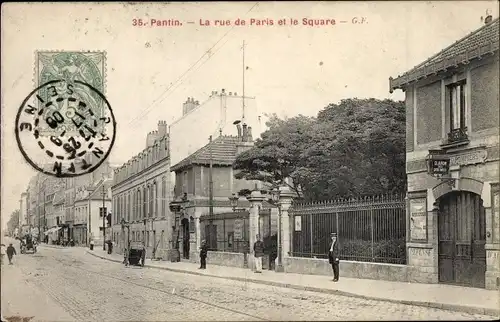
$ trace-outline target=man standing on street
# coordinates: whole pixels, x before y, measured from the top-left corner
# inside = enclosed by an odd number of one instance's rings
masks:
[[[335,233],[331,233],[331,243],[328,255],[329,261],[329,262],[332,266],[334,274],[334,278],[333,281],[336,282],[339,280],[339,252],[337,238],[337,234]]]
[[[262,271],[262,258],[264,255],[264,245],[262,241],[260,240],[260,236],[256,234],[256,241],[254,244],[254,251],[255,269],[254,273],[261,273]]]
[[[206,261],[208,250],[205,240],[203,240],[201,244],[200,251],[200,268],[198,269],[206,269]]]
[[[12,260],[14,255],[16,255],[16,251],[12,243],[10,243],[6,250],[9,262],[9,265],[12,265]]]

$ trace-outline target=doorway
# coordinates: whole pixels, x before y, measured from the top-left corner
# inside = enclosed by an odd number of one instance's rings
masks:
[[[455,191],[447,194],[439,199],[438,229],[438,238],[439,242],[438,249],[439,281],[445,283],[483,288],[485,287],[486,255],[485,245],[486,239],[485,214],[485,210],[480,196],[471,192],[461,191]]]
[[[183,238],[183,258],[185,259],[189,259],[190,245],[190,236],[189,221],[187,218],[183,218],[181,222],[182,226]]]

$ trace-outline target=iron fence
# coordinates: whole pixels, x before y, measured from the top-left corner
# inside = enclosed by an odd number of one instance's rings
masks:
[[[355,200],[338,200],[294,205],[290,212],[293,243],[292,241],[291,255],[297,257],[304,257],[327,258],[331,240],[329,234],[335,231],[338,235],[340,258],[346,260],[383,263],[406,264],[406,204],[404,195],[381,196],[367,197]]]
[[[200,218],[200,225],[201,239],[206,241],[209,251],[231,252],[242,253],[248,252],[249,248],[249,215],[248,211],[236,211],[236,212],[216,214],[211,216],[207,215]]]

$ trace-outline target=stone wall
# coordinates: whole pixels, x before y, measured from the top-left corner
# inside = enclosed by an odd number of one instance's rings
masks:
[[[207,265],[217,265],[233,267],[244,268],[245,266],[245,256],[243,253],[221,252],[213,251],[209,251],[207,258]],[[189,262],[200,263],[199,252],[190,252],[190,257]]]
[[[406,265],[388,264],[348,261],[340,261],[340,276],[343,277],[354,278],[371,279],[391,281],[405,282],[409,281],[408,273],[409,269]],[[293,257],[286,257],[282,260],[286,273],[293,273],[317,275],[333,275],[332,267],[326,259],[305,258]]]

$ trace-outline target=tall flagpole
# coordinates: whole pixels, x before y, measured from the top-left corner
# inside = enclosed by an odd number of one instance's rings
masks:
[[[243,81],[242,80],[243,87],[242,106],[242,122],[245,123],[245,72],[246,68],[245,63],[245,42],[243,39],[243,48],[242,46],[243,52],[243,75],[242,73]]]

